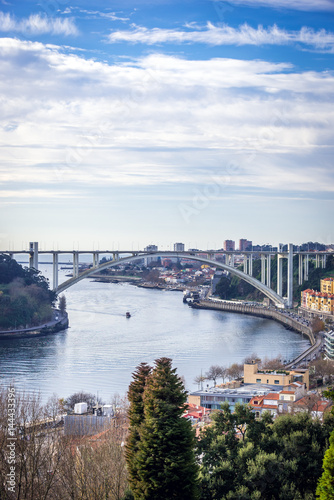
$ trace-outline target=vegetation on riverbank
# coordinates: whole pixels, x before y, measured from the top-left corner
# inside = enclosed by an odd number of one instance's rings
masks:
[[[38,271],[33,268],[24,268],[13,259],[6,255],[0,253],[0,329],[5,330],[31,327],[45,323],[51,319],[52,315],[52,306],[56,299],[56,293],[50,290],[48,280]]]

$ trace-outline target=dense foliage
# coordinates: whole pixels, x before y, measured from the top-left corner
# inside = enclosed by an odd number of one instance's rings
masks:
[[[0,254],[0,329],[13,329],[22,327],[40,325],[47,321],[51,318],[52,312],[51,307],[56,298],[56,294],[49,289],[48,280],[42,276],[40,272],[32,268],[24,268],[18,264],[15,260],[6,255]]]
[[[321,500],[334,500],[334,430],[330,437],[330,445],[324,456],[323,467],[324,471],[319,481],[317,489],[317,496]]]
[[[140,365],[134,374],[128,395],[130,404],[129,418],[130,422],[130,434],[127,443],[126,456],[129,474],[129,480],[135,500],[145,499],[156,500],[192,500],[197,498],[197,468],[194,451],[194,436],[190,422],[182,417],[184,406],[187,396],[182,382],[173,369],[169,358],[162,358],[155,361],[155,366],[152,370],[146,365]]]
[[[315,498],[317,482],[320,476],[323,457],[328,444],[328,438],[334,424],[334,418],[331,414],[325,424],[312,420],[309,414],[301,413],[294,415],[287,414],[279,417],[273,422],[269,414],[264,415],[261,420],[256,420],[255,416],[247,406],[236,405],[235,413],[231,413],[226,402],[221,412],[217,412],[213,417],[214,425],[205,429],[198,444],[198,453],[201,458],[201,500],[259,499],[274,500],[310,500]],[[238,430],[239,437],[235,435]]]

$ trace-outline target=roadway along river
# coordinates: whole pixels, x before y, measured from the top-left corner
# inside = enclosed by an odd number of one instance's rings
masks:
[[[309,346],[309,341],[299,334],[287,330],[281,325],[270,320],[211,310],[194,310],[182,303],[182,293],[138,288],[128,284],[112,284],[92,282],[86,279],[65,292],[70,323],[70,329],[50,336],[28,339],[0,340],[0,384],[6,386],[13,380],[18,390],[39,391],[44,401],[54,393],[64,398],[77,391],[82,390],[100,395],[107,403],[115,393],[125,395],[133,371],[140,362],[152,363],[157,358],[163,356],[171,357],[179,375],[184,376],[187,390],[197,390],[197,385],[193,383],[194,377],[214,364],[228,366],[234,362],[240,362],[254,351],[260,356],[276,357],[280,353],[284,359],[292,359]],[[51,267],[42,263],[40,271],[50,273]],[[125,318],[126,311],[131,311],[131,319]],[[61,271],[63,280],[65,271]]]

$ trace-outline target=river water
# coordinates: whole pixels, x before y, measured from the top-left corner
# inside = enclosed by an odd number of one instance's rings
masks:
[[[308,339],[297,333],[287,330],[281,325],[271,320],[218,311],[192,309],[182,302],[182,293],[138,288],[129,284],[116,284],[100,283],[85,279],[65,292],[71,328],[46,337],[0,341],[0,384],[6,386],[13,381],[18,390],[40,392],[43,402],[54,393],[64,398],[80,390],[97,394],[106,402],[110,402],[115,392],[124,397],[131,379],[131,374],[139,363],[146,362],[152,364],[154,360],[162,356],[171,357],[179,375],[184,377],[187,390],[192,391],[198,389],[193,379],[214,364],[228,366],[235,362],[242,362],[245,357],[255,351],[260,357],[274,357],[280,354],[285,359],[293,359],[310,345]],[[52,266],[44,264],[40,268],[43,274],[50,276]],[[65,271],[61,271],[60,282],[65,279]],[[131,311],[131,319],[125,317],[126,311]]]

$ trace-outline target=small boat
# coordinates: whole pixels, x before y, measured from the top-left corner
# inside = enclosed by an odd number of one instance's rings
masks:
[[[126,312],[126,318],[130,318],[131,316],[130,312]]]

